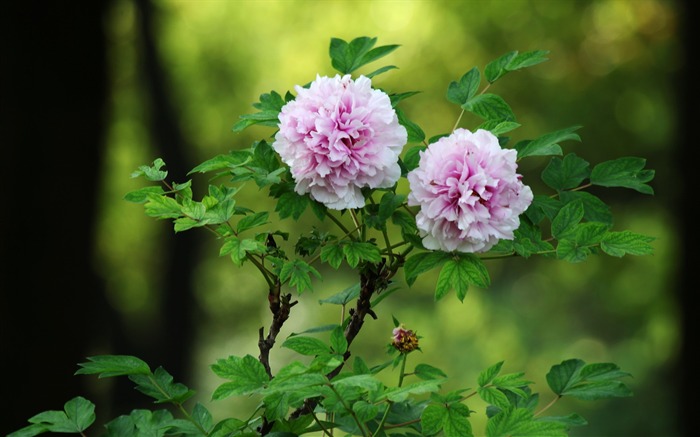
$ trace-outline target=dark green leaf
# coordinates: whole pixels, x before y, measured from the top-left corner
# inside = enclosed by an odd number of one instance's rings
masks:
[[[653,248],[650,244],[655,238],[628,231],[620,232],[609,232],[603,239],[601,243],[601,249],[606,253],[612,256],[620,257],[626,254],[635,255],[647,255],[653,253]]]
[[[363,242],[349,241],[342,247],[343,253],[350,267],[355,268],[362,261],[372,263],[377,263],[381,261],[381,254],[379,249],[375,244]]]
[[[498,95],[486,93],[488,94],[480,94],[474,97],[462,105],[462,108],[479,116],[486,120],[498,120],[499,122],[514,121],[516,120],[514,113],[508,104]]]
[[[439,251],[432,251],[430,252],[422,252],[409,257],[404,264],[404,270],[406,282],[409,286],[413,284],[418,276],[421,274],[439,266],[446,262],[452,256],[448,253]]]
[[[550,187],[558,191],[566,190],[578,187],[590,174],[589,163],[573,153],[565,155],[563,160],[554,156],[545,169],[542,174],[542,180]]]
[[[646,160],[642,158],[632,157],[625,157],[601,163],[595,166],[592,171],[590,180],[592,184],[607,187],[621,187],[630,188],[644,194],[654,194],[653,188],[646,184],[654,178],[655,174],[655,170],[645,170]]]
[[[406,129],[407,133],[407,143],[418,143],[422,142],[425,138],[425,134],[421,128],[415,123],[407,118],[407,117],[403,111],[397,108],[395,108],[399,123]]]
[[[300,354],[314,356],[312,355],[327,354],[332,352],[330,347],[322,341],[316,338],[303,336],[296,336],[286,339],[282,345],[282,346],[290,349]]]
[[[135,357],[126,355],[100,355],[98,356],[88,357],[89,362],[78,364],[81,368],[75,372],[75,375],[84,374],[99,374],[99,378],[133,375],[137,374],[146,375],[151,373],[149,366],[143,361]]]
[[[581,141],[579,135],[574,132],[582,127],[580,126],[574,126],[543,135],[536,139],[531,141],[522,141],[514,146],[518,154],[518,160],[528,156],[537,156],[562,155],[563,152],[559,143],[568,140]]]
[[[359,296],[360,290],[360,285],[361,284],[357,283],[339,292],[325,299],[319,300],[319,304],[328,303],[338,305],[345,305],[347,304]]]
[[[342,245],[338,243],[332,243],[323,247],[321,251],[320,257],[321,261],[326,262],[334,268],[338,269],[342,262],[345,256],[343,250]]]
[[[168,402],[178,404],[182,403],[189,398],[195,393],[183,384],[173,382],[173,378],[163,367],[158,367],[151,375],[133,374],[129,376],[129,379],[136,384],[136,389],[146,395],[155,399],[157,403],[164,403]]]
[[[570,203],[561,208],[559,212],[552,222],[551,231],[552,234],[555,238],[560,239],[566,237],[568,233],[572,232],[573,228],[582,220],[584,211],[582,202],[576,201],[571,203]]]
[[[312,288],[310,273],[319,278],[321,277],[320,273],[313,267],[304,261],[299,259],[295,259],[284,263],[281,269],[279,277],[282,283],[289,282],[289,285],[296,288],[299,294],[308,289],[311,290]]]
[[[447,97],[448,101],[460,105],[460,106],[464,104],[476,95],[481,80],[478,68],[474,67],[460,78],[459,82],[453,81],[448,85]]]
[[[213,399],[221,399],[233,395],[241,395],[253,393],[260,391],[269,381],[269,377],[266,372],[265,367],[257,359],[250,355],[243,356],[245,357],[230,356],[225,359],[219,359],[211,367],[212,371],[219,377],[230,380],[230,383],[225,384],[225,389],[220,386],[215,392]]]
[[[441,370],[433,366],[426,364],[419,364],[415,367],[414,374],[420,378],[426,380],[439,379],[443,379],[448,376]]]
[[[566,204],[576,201],[581,201],[584,208],[584,219],[590,221],[604,223],[608,225],[613,225],[613,216],[609,206],[604,203],[601,199],[587,192],[581,191],[565,191],[560,193],[560,200]],[[561,207],[561,202],[558,203]]]
[[[164,194],[162,187],[158,186],[150,186],[135,190],[130,192],[125,195],[124,199],[130,202],[137,203],[144,203],[148,200],[149,196],[160,196]]]

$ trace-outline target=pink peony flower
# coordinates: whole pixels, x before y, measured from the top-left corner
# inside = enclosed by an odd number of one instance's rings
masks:
[[[525,211],[533,200],[532,190],[521,182],[521,175],[517,174],[516,151],[501,148],[497,138],[491,132],[480,129],[473,133],[465,129],[457,129],[449,137],[443,137],[421,152],[419,166],[407,175],[411,190],[407,199],[410,206],[421,206],[415,220],[426,249],[465,252],[485,252],[495,245],[499,239],[514,239],[514,231],[520,226],[519,215]]]
[[[397,160],[407,140],[407,130],[399,124],[397,116],[386,93],[371,88],[371,79],[361,76],[354,81],[350,75],[332,77],[318,77],[306,88],[296,86],[297,97],[282,108],[279,117],[279,129],[272,146],[289,167],[296,183],[295,191],[300,194],[309,193],[313,199],[325,204],[329,208],[338,210],[364,207],[365,200],[361,192],[362,187],[385,188],[393,186],[402,174]]]

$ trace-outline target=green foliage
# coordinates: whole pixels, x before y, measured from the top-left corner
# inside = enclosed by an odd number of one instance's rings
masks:
[[[346,364],[366,316],[374,317],[381,302],[399,292],[407,292],[424,273],[437,271],[433,299],[440,300],[454,290],[457,300],[463,302],[471,286],[488,289],[492,281],[485,261],[518,256],[578,263],[596,255],[651,255],[653,238],[627,230],[615,230],[612,209],[599,197],[586,191],[590,186],[624,188],[651,196],[654,173],[642,158],[625,157],[593,165],[575,153],[564,153],[563,142],[580,141],[577,125],[516,142],[512,149],[520,160],[530,157],[548,158],[540,174],[544,190],[536,195],[510,239],[503,239],[486,253],[447,252],[425,248],[416,220],[418,212],[396,182],[392,187],[363,188],[366,206],[336,212],[306,194],[300,195],[290,169],[282,163],[272,146],[262,139],[248,148],[218,155],[199,164],[187,174],[210,173],[208,188],[200,200],[193,198],[192,181],[170,182],[162,158],[138,168],[131,176],[158,183],[126,193],[125,200],[142,205],[147,216],[160,220],[172,220],[175,233],[205,227],[221,240],[219,256],[228,256],[235,266],[256,268],[266,282],[271,321],[267,334],[259,329],[259,357],[232,355],[211,365],[212,372],[224,381],[211,394],[214,402],[234,396],[254,397],[259,406],[254,413],[240,412],[217,422],[201,403],[185,407],[195,393],[159,366],[153,372],[145,362],[133,356],[109,355],[90,357],[75,374],[130,378],[137,390],[160,404],[172,404],[181,417],[175,418],[169,410],[135,410],[106,424],[108,436],[155,435],[211,436],[296,436],[311,432],[372,436],[396,435],[413,436],[566,436],[571,427],[586,425],[586,420],[574,413],[564,416],[541,416],[554,402],[565,395],[586,401],[631,396],[631,390],[619,380],[630,375],[611,363],[588,363],[572,358],[552,367],[546,377],[553,401],[540,409],[540,393],[533,393],[523,371],[501,374],[504,362],[498,362],[477,375],[476,388],[443,392],[447,374],[430,364],[419,363],[412,372],[405,371],[409,354],[419,349],[419,337],[394,319],[396,328],[386,349],[394,356],[372,367],[356,355],[349,370]],[[476,66],[448,85],[446,100],[482,119],[478,128],[492,131],[504,148],[510,139],[502,136],[520,126],[511,107],[501,95],[484,92],[508,73],[545,62],[547,50],[523,52],[511,51],[487,64],[482,74]],[[300,300],[321,279],[325,266],[330,271],[348,270],[357,276],[356,283],[318,302],[342,307],[339,324],[315,326],[289,336],[278,345],[299,356],[273,372],[269,356],[296,302],[286,290],[295,289]],[[10,436],[32,436],[46,432],[83,433],[95,420],[95,405],[78,396],[65,404],[64,411],[46,411],[29,419],[29,425]],[[398,45],[375,46],[377,38],[359,37],[348,42],[332,37],[329,49],[332,67],[348,75],[394,51]],[[406,128],[409,146],[398,161],[403,179],[420,164],[422,150],[440,139],[450,126],[442,127],[426,141],[426,132],[408,117],[397,105],[417,92],[391,94],[391,103],[400,124]],[[279,228],[268,210],[241,205],[240,191],[250,187],[273,200],[280,222],[297,221],[307,210],[334,230],[299,230],[294,222],[293,253],[278,244],[293,235]],[[232,129],[236,133],[254,125],[277,128],[281,109],[296,97],[271,91],[252,106],[259,111],[242,116]],[[472,431],[471,415],[484,412],[488,419],[485,431]],[[398,373],[398,383],[392,386],[380,373],[389,370]],[[396,67],[384,65],[365,76],[371,77]],[[472,411],[465,402],[480,403],[486,406]],[[313,336],[322,332],[328,339]]]

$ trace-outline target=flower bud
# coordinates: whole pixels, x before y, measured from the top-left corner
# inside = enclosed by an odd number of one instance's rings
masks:
[[[405,329],[403,323],[401,325],[393,329],[392,342],[392,346],[400,352],[403,353],[408,353],[413,351],[419,348],[418,337],[414,331]]]

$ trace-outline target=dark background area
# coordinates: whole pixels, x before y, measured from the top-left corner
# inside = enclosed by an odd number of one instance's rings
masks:
[[[84,378],[73,376],[78,362],[83,362],[97,338],[108,337],[116,352],[135,355],[151,363],[168,363],[168,371],[177,379],[187,379],[193,319],[188,265],[198,245],[197,234],[182,234],[172,239],[165,263],[171,294],[159,304],[164,306],[160,329],[149,336],[148,342],[133,343],[125,333],[124,322],[105,300],[102,283],[92,261],[100,179],[99,171],[104,149],[108,102],[106,45],[104,17],[109,1],[85,1],[32,3],[9,2],[3,6],[1,43],[2,75],[0,79],[0,141],[3,146],[2,186],[4,191],[0,228],[0,350],[2,354],[2,405],[0,409],[0,431],[3,435],[26,425],[29,417],[44,410],[61,409],[66,400],[89,391]],[[683,348],[675,379],[667,383],[677,386],[680,409],[676,417],[681,435],[690,435],[695,412],[693,386],[697,384],[694,375],[698,367],[696,327],[697,321],[695,294],[699,291],[695,250],[699,235],[693,219],[697,207],[695,126],[697,86],[693,65],[695,27],[698,19],[697,10],[686,2],[679,4],[686,62],[675,87],[683,106],[678,126],[675,162],[681,190],[677,197],[676,214],[681,218],[682,228],[677,230],[682,243],[678,279],[679,300],[683,313]],[[149,25],[153,11],[148,0],[138,0],[143,57],[138,66],[151,98],[151,130],[153,143],[174,174],[186,174],[187,161],[183,158],[187,144],[180,133]],[[127,384],[115,383],[116,390],[97,394],[116,412],[134,408],[151,408],[151,403]]]

